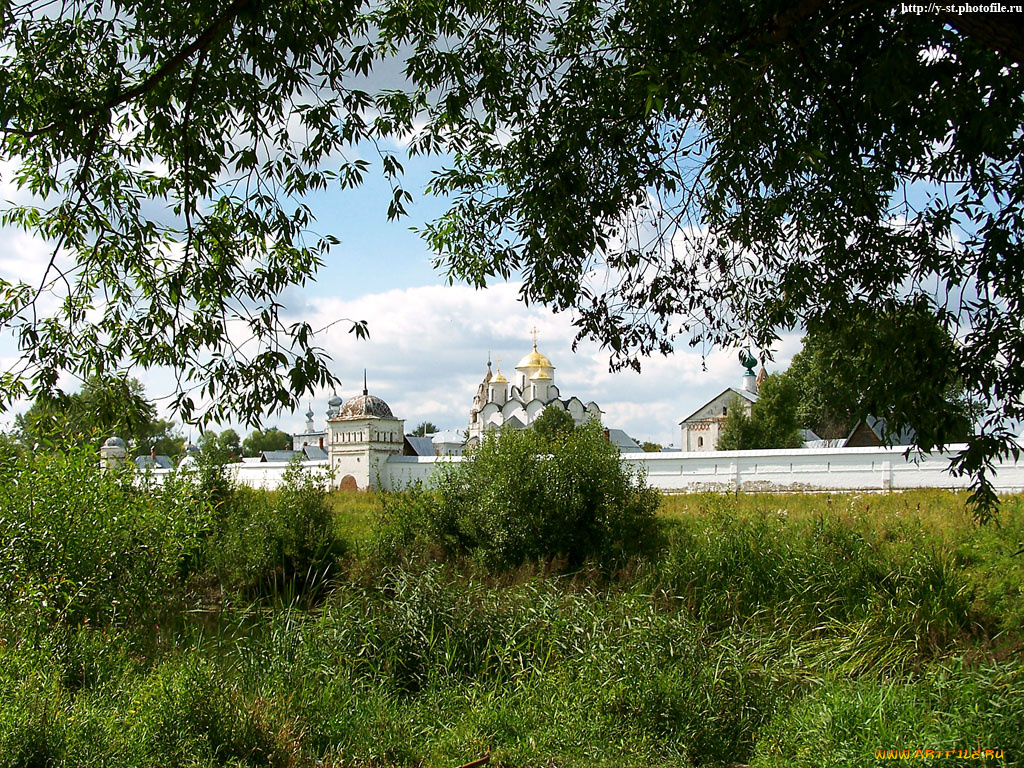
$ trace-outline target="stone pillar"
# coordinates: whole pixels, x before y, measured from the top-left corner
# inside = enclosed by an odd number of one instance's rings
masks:
[[[106,440],[100,450],[100,460],[101,468],[105,471],[109,469],[116,469],[122,465],[127,456],[127,452],[125,444],[123,440],[115,435]]]

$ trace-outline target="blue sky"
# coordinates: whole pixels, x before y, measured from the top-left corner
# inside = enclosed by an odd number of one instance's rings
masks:
[[[333,359],[333,371],[344,382],[339,394],[346,398],[360,392],[365,367],[371,392],[386,399],[409,431],[426,419],[442,428],[465,429],[474,392],[486,370],[488,354],[508,373],[531,347],[531,328],[538,328],[538,347],[556,366],[555,379],[564,397],[574,395],[602,406],[606,426],[622,428],[636,439],[678,444],[678,422],[728,386],[738,386],[742,372],[734,349],[711,351],[706,358],[685,346],[669,357],[656,356],[643,362],[643,372],[608,372],[608,355],[591,342],[582,342],[574,354],[570,348],[575,335],[570,316],[518,301],[518,283],[495,284],[480,292],[464,285],[448,286],[444,275],[434,269],[427,245],[411,230],[444,212],[444,201],[422,196],[437,160],[415,158],[406,162],[405,186],[416,195],[408,218],[392,223],[385,218],[391,189],[379,174],[370,173],[358,189],[320,193],[307,199],[317,218],[316,231],[336,235],[340,241],[311,285],[286,291],[281,298],[290,320],[305,320],[318,329],[343,318],[368,320],[371,339],[358,340],[341,321],[317,338]],[[6,280],[31,279],[49,257],[45,245],[23,232],[2,229],[0,233],[0,276]],[[162,408],[174,385],[167,370],[134,371]],[[267,415],[263,424],[299,432],[305,420],[305,404],[298,412]],[[784,338],[769,369],[782,370],[800,346],[797,335]],[[18,199],[22,194],[10,186],[10,166],[0,168],[0,200]],[[16,359],[16,348],[8,335],[0,338],[0,362],[5,370]],[[323,390],[310,399],[317,425],[322,425],[329,392]],[[0,414],[0,429],[9,428],[14,412]]]

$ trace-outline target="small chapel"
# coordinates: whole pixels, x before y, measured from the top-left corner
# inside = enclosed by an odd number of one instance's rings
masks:
[[[602,411],[594,401],[584,403],[575,396],[563,399],[554,378],[555,367],[547,357],[538,351],[536,327],[533,331],[533,349],[518,362],[512,382],[501,373],[501,359],[497,359],[497,372],[492,372],[492,361],[488,360],[486,372],[473,400],[467,432],[467,447],[478,444],[486,432],[508,426],[517,429],[524,429],[531,425],[546,408],[558,408],[570,414],[578,427],[592,418],[600,418]]]
[[[747,353],[740,353],[740,359],[745,371],[740,388],[729,387],[679,423],[681,430],[681,449],[685,452],[694,452],[715,451],[730,408],[741,408],[749,415],[753,405],[758,400],[760,388],[767,376],[767,372],[762,364],[759,374],[755,375],[753,371],[757,361]]]

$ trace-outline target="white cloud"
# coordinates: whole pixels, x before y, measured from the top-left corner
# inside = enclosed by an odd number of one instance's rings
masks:
[[[333,370],[344,382],[340,393],[345,399],[362,391],[362,368],[367,368],[368,391],[385,399],[410,430],[425,419],[443,428],[465,429],[474,393],[485,372],[488,352],[506,375],[512,374],[517,361],[531,349],[531,327],[538,327],[538,347],[556,366],[555,379],[563,397],[574,395],[584,401],[595,400],[605,412],[605,425],[621,428],[640,440],[650,439],[663,444],[678,442],[678,422],[727,386],[738,386],[743,372],[734,350],[713,350],[703,362],[700,353],[686,348],[668,357],[656,356],[642,361],[642,374],[632,371],[608,372],[608,355],[592,342],[582,341],[575,355],[570,348],[575,334],[570,317],[537,306],[527,307],[518,300],[519,285],[509,282],[478,291],[468,287],[423,286],[366,295],[352,301],[312,298],[293,315],[295,320],[305,320],[317,328],[343,318],[369,321],[371,340],[359,341],[343,322],[334,325],[317,340],[334,359]],[[799,335],[785,336],[770,370],[782,370],[799,346]],[[322,423],[328,392],[319,392],[313,404],[317,424]],[[280,419],[284,428],[299,429],[305,417],[298,413]]]
[[[563,397],[575,395],[585,402],[595,400],[605,412],[605,425],[620,428],[639,440],[652,440],[661,444],[678,443],[678,422],[726,387],[739,385],[742,373],[735,350],[713,350],[703,361],[700,352],[684,347],[669,357],[655,356],[642,361],[642,374],[634,371],[608,372],[608,354],[591,341],[582,341],[576,353],[570,350],[575,333],[569,316],[519,302],[519,284],[509,282],[478,291],[464,286],[425,286],[396,289],[344,300],[291,293],[286,302],[291,308],[285,322],[308,321],[315,329],[334,323],[316,339],[333,359],[332,370],[344,383],[339,393],[346,399],[362,391],[362,374],[366,367],[369,391],[385,399],[410,430],[424,420],[444,428],[465,429],[475,391],[485,372],[488,353],[510,378],[519,359],[531,350],[531,328],[538,328],[538,347],[556,366],[555,379]],[[133,370],[151,398],[156,398],[161,415],[169,418],[167,395],[175,389],[174,373],[167,369]],[[295,413],[271,414],[262,423],[297,432],[304,426],[306,402]],[[799,334],[785,335],[768,370],[783,370],[799,347]],[[322,425],[330,391],[320,391],[311,399],[317,425]],[[370,340],[358,340],[343,319],[369,321]],[[13,349],[0,349],[6,367],[17,359]],[[233,427],[243,434],[248,430],[238,424],[223,424],[220,428]]]

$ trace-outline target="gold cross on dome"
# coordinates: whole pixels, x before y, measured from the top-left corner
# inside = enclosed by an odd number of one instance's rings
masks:
[[[533,330],[532,328],[531,334],[533,338],[533,345],[536,350],[538,331],[535,325],[534,324]]]
[[[497,358],[496,359],[497,368],[499,375],[500,373],[501,358],[499,357]]]

